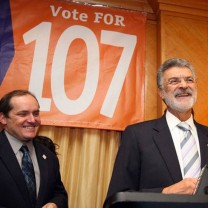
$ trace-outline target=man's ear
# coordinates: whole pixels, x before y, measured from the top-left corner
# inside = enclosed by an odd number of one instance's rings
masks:
[[[5,116],[1,111],[0,114],[0,123],[4,124],[2,125],[7,124],[7,121]]]
[[[158,93],[161,98],[164,99],[164,93],[162,89],[158,88]]]

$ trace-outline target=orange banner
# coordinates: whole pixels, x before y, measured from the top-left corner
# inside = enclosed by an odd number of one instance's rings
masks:
[[[5,55],[2,53],[0,57],[0,61],[6,61],[7,65],[0,65],[0,75],[1,81],[0,92],[0,96],[14,89],[27,89],[33,92],[38,98],[40,105],[42,125],[70,126],[118,130],[122,130],[128,125],[143,120],[144,108],[144,64],[145,30],[146,17],[140,13],[118,9],[78,4],[52,0],[10,0],[11,28],[10,34],[14,42],[9,44],[8,38],[2,39],[6,43],[1,45],[8,45],[5,50]],[[14,49],[14,53],[7,54],[8,50],[12,50],[12,45]],[[5,23],[9,16],[5,11]],[[9,28],[9,24],[7,20],[6,26],[4,26]],[[3,33],[10,30],[4,30]]]

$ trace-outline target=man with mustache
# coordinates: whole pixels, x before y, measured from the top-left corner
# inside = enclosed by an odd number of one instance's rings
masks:
[[[39,104],[35,96],[30,92],[26,90],[15,90],[10,92],[1,98],[0,103],[0,122],[3,128],[3,129],[0,133],[0,208],[68,208],[68,198],[67,193],[61,180],[59,169],[59,162],[57,156],[41,143],[35,140],[41,123],[39,113]]]
[[[192,65],[186,60],[178,58],[173,58],[164,62],[159,69],[157,73],[157,83],[159,95],[167,106],[165,113],[161,118],[149,121],[139,123],[128,126],[123,133],[121,142],[114,166],[113,172],[108,191],[107,198],[118,192],[125,191],[154,192],[168,194],[193,194],[196,187],[198,177],[202,168],[208,161],[208,128],[196,122],[193,117],[193,107],[196,101],[197,95],[197,81],[195,72]],[[184,143],[180,142],[185,138],[186,142],[188,137],[193,139],[195,145],[191,145],[196,149],[189,152],[193,157],[192,162],[188,162],[187,153],[184,157],[182,149]],[[189,126],[189,131],[180,126],[182,122]]]

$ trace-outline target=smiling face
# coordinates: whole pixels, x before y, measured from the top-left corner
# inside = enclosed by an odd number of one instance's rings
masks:
[[[12,108],[7,117],[5,115],[1,114],[1,121],[4,126],[4,129],[10,134],[18,139],[22,141],[27,141],[32,139],[36,136],[39,129],[39,127],[41,123],[39,113],[39,105],[36,99],[32,96],[28,94],[27,95],[19,96],[12,97],[10,101],[10,106],[11,104]]]
[[[195,77],[193,75],[191,70],[185,67],[171,67],[164,72],[163,77],[162,87],[159,92],[160,95],[162,99],[163,99],[167,106],[168,110],[174,114],[180,113],[191,112],[194,104],[195,104],[197,96],[197,89]]]

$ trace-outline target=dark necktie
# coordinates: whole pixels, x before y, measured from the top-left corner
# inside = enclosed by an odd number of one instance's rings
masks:
[[[186,123],[185,122],[181,122],[178,126],[184,133],[184,137],[182,141],[181,142],[181,146],[182,156],[184,168],[184,177],[198,177],[201,169],[200,168],[200,161],[196,143],[194,138],[190,130],[190,126]]]
[[[35,206],[36,200],[36,186],[35,175],[33,166],[32,161],[30,157],[28,147],[25,145],[23,145],[20,149],[20,150],[23,154],[22,161],[22,171],[25,178],[26,183],[30,194],[31,200],[33,204],[33,206]]]

